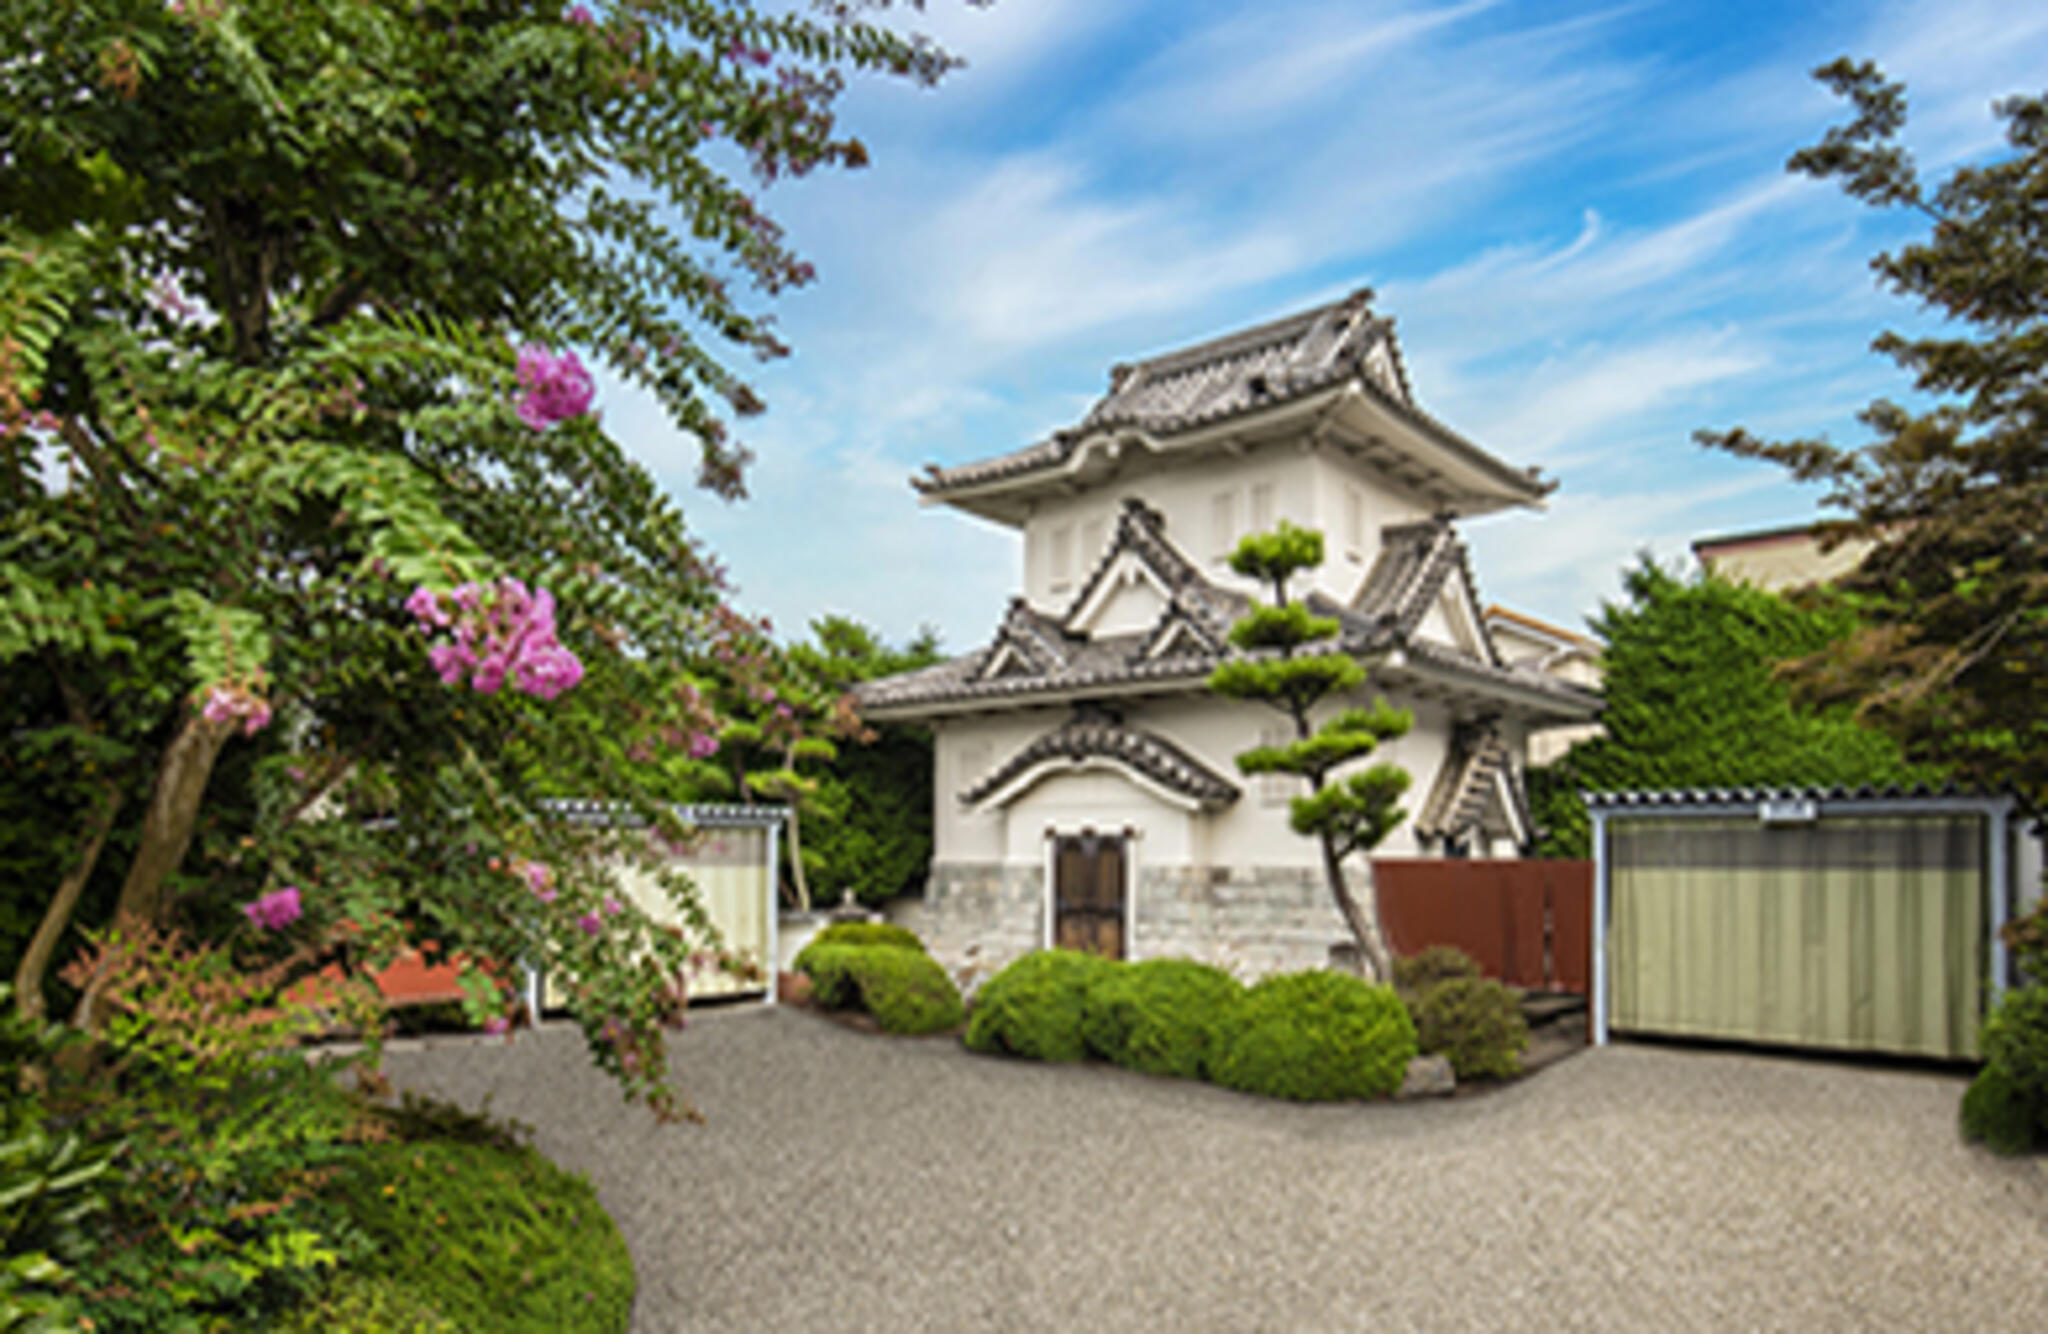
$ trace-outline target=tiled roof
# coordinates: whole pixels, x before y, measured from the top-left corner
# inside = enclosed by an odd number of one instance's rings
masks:
[[[1210,807],[1232,804],[1241,794],[1241,789],[1174,744],[1153,733],[1123,725],[1116,716],[1101,710],[1079,710],[1069,722],[1032,740],[959,795],[968,804],[980,803],[1039,765],[1060,761],[1079,763],[1092,758],[1108,759],[1129,766],[1169,789]]]
[[[991,645],[929,668],[861,684],[855,697],[864,709],[891,709],[985,701],[992,704],[1041,696],[1061,698],[1105,687],[1183,689],[1199,686],[1218,663],[1238,653],[1227,645],[1228,628],[1252,606],[1250,598],[1209,582],[1166,536],[1160,515],[1133,501],[1120,516],[1115,539],[1060,620],[1013,602]],[[1554,699],[1570,709],[1597,703],[1598,695],[1533,670],[1467,654],[1411,636],[1421,614],[1464,549],[1446,521],[1399,529],[1389,543],[1410,549],[1376,570],[1370,601],[1347,608],[1316,592],[1305,598],[1310,611],[1339,621],[1338,649],[1363,657],[1401,647],[1415,667],[1464,675],[1479,688],[1508,687]],[[1168,604],[1150,630],[1088,637],[1074,623],[1117,562],[1128,554],[1141,561],[1168,593]],[[1025,670],[1009,666],[991,675],[1006,647]],[[1185,623],[1190,633],[1173,639],[1174,624]]]
[[[1159,438],[1283,403],[1352,379],[1382,406],[1463,455],[1540,496],[1555,484],[1535,482],[1533,472],[1509,468],[1415,405],[1391,319],[1371,312],[1371,290],[1362,288],[1342,300],[1146,360],[1111,368],[1111,389],[1076,425],[1016,451],[947,468],[932,464],[911,484],[926,495],[940,495],[1065,464],[1082,439],[1126,426]]]
[[[1495,723],[1487,722],[1459,729],[1430,794],[1413,825],[1417,833],[1427,837],[1452,836],[1462,829],[1482,825],[1489,803],[1496,798],[1496,779],[1506,776],[1523,830],[1530,827],[1526,801],[1509,760],[1509,751]]]
[[[1583,801],[1591,809],[1642,808],[1681,808],[1699,806],[1753,805],[1765,801],[1891,801],[1929,799],[1997,800],[2015,797],[2013,793],[1948,783],[1939,786],[1924,783],[1911,785],[1812,786],[1704,788],[1579,793]]]
[[[1463,547],[1449,521],[1438,518],[1382,528],[1382,546],[1356,598],[1356,606],[1369,611],[1378,624],[1405,636],[1412,633],[1428,610],[1452,569],[1458,565]]]

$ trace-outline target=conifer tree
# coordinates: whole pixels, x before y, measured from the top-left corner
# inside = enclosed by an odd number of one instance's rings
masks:
[[[1297,775],[1309,790],[1291,801],[1290,824],[1296,833],[1318,839],[1326,882],[1359,947],[1364,964],[1376,982],[1391,978],[1391,957],[1379,928],[1376,899],[1369,885],[1363,900],[1353,892],[1342,870],[1346,857],[1375,848],[1406,814],[1397,804],[1410,783],[1407,773],[1385,761],[1340,777],[1335,772],[1409,730],[1413,716],[1378,699],[1371,708],[1345,707],[1317,724],[1313,713],[1325,699],[1347,695],[1365,683],[1367,668],[1331,643],[1341,627],[1335,618],[1314,615],[1303,600],[1288,598],[1289,579],[1322,563],[1324,551],[1322,534],[1282,521],[1274,532],[1244,537],[1228,560],[1234,572],[1272,586],[1272,604],[1257,606],[1232,627],[1230,641],[1245,654],[1216,668],[1209,680],[1210,689],[1232,698],[1257,701],[1278,709],[1292,724],[1295,739],[1283,744],[1257,746],[1234,757],[1246,775],[1278,773]]]

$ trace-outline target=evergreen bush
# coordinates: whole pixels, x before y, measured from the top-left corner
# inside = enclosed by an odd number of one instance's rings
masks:
[[[281,1334],[331,1334],[335,1331],[348,1331],[352,1334],[460,1334],[457,1325],[441,1315],[415,1291],[395,1278],[346,1271],[337,1275],[319,1298],[289,1314],[274,1327]]]
[[[1082,1028],[1091,1051],[1123,1067],[1147,1073],[1187,1078],[1206,1077],[1215,1036],[1226,1026],[1245,988],[1232,976],[1218,967],[1183,959],[1155,959],[1106,971],[1089,986]]]
[[[1996,1068],[2017,1088],[2033,1097],[2040,1106],[2048,1107],[2048,983],[2010,989],[1986,1020],[1982,1033],[1982,1046],[1987,1066]]]
[[[977,994],[964,1039],[972,1050],[1060,1062],[1078,1062],[1090,1055],[1083,1027],[1089,990],[1097,981],[1118,969],[1118,963],[1098,956],[1060,949],[1036,951],[1016,960],[988,980]]]
[[[921,950],[890,945],[811,944],[803,951],[816,1003],[828,1009],[861,1009],[873,1015],[885,1032],[903,1035],[922,1035],[956,1028],[965,1017],[959,992],[943,968]]]
[[[924,945],[915,933],[906,928],[888,922],[837,922],[825,926],[806,944],[793,961],[793,971],[808,973],[812,971],[808,961],[814,949],[833,946],[885,946],[924,952]]]
[[[1394,963],[1393,981],[1397,990],[1405,995],[1417,994],[1439,983],[1458,978],[1477,979],[1483,976],[1482,968],[1469,954],[1453,946],[1434,944],[1413,955],[1397,958]]]
[[[2048,1108],[2018,1085],[1998,1066],[1987,1064],[1968,1087],[1961,1102],[1961,1126],[1964,1139],[1984,1142],[1992,1151],[2005,1155],[2020,1155],[2048,1142]]]
[[[1307,971],[1271,976],[1248,989],[1220,1043],[1221,1056],[1210,1071],[1215,1082],[1238,1090],[1298,1100],[1331,1100],[1388,1096],[1397,1091],[1417,1050],[1415,1029],[1406,1008],[1390,987],[1371,985],[1352,975],[1326,971]]]
[[[1529,1029],[1520,1008],[1519,994],[1496,980],[1472,976],[1452,976],[1405,998],[1414,1025],[1420,1052],[1446,1055],[1460,1080],[1477,1077],[1512,1078],[1521,1072],[1520,1056],[1529,1046]]]
[[[385,1303],[387,1309],[416,1316],[416,1325],[394,1324],[394,1329],[435,1328],[428,1320],[437,1315],[461,1329],[513,1334],[562,1334],[569,1331],[622,1331],[627,1328],[635,1289],[635,1272],[624,1242],[587,1181],[552,1164],[530,1149],[480,1142],[432,1140],[367,1145],[336,1185],[355,1225],[373,1248],[356,1270],[372,1287],[394,1285],[404,1292],[328,1292],[334,1302]]]

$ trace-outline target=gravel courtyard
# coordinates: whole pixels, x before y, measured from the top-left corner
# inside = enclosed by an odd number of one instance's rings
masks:
[[[1583,1053],[1495,1095],[1428,1103],[1296,1107],[1103,1067],[1059,1068],[973,1056],[953,1041],[872,1038],[798,1011],[749,1009],[699,1013],[673,1049],[685,1084],[709,1124],[657,1127],[589,1066],[577,1033],[556,1025],[516,1042],[451,1038],[389,1056],[394,1081],[533,1124],[541,1151],[591,1176],[633,1250],[640,1278],[635,1331],[736,1330],[1914,1329],[2039,1330],[2048,1311],[2048,1169],[1962,1146],[1955,1130],[1958,1076],[1680,1048],[1622,1045]]]

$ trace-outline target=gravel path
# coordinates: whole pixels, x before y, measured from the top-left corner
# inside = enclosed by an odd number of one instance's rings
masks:
[[[1963,1080],[1949,1075],[1691,1049],[1623,1045],[1587,1052],[1491,1096],[1416,1104],[1292,1106],[1099,1066],[1059,1068],[975,1056],[948,1039],[890,1040],[859,1034],[798,1011],[748,1009],[698,1014],[674,1050],[707,1125],[656,1127],[589,1067],[575,1032],[552,1027],[513,1044],[459,1039],[389,1056],[394,1079],[534,1124],[541,1151],[591,1176],[633,1250],[640,1278],[636,1334],[703,1329],[890,1330],[1782,1329],[2040,1330],[2048,1316],[2048,1169],[1961,1145],[1954,1124]]]

